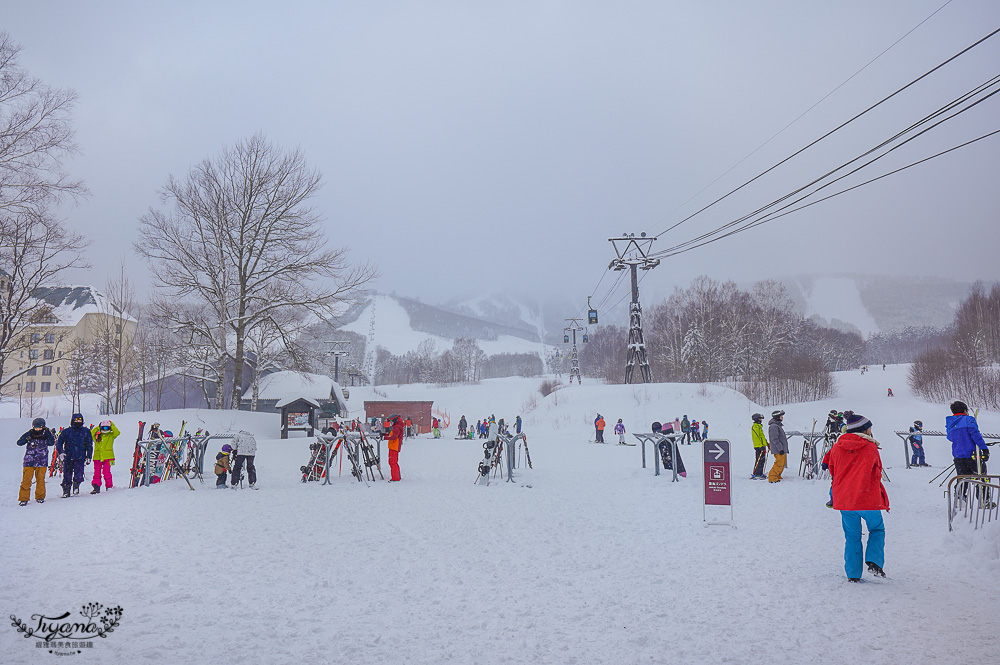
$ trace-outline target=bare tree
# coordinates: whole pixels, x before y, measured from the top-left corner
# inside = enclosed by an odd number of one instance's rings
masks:
[[[79,253],[86,244],[82,237],[66,230],[52,213],[53,206],[65,197],[76,198],[87,193],[81,182],[70,178],[62,171],[62,159],[75,151],[69,114],[75,100],[74,92],[48,87],[22,69],[17,60],[21,47],[13,42],[6,32],[0,32],[0,283],[3,287],[0,293],[0,394],[21,373],[49,363],[33,363],[16,373],[5,373],[6,361],[26,350],[30,341],[25,329],[45,322],[48,306],[32,297],[35,289],[52,281],[67,269],[86,266]]]
[[[172,207],[171,213],[151,209],[142,219],[136,248],[153,262],[156,283],[178,298],[194,298],[208,307],[218,331],[220,358],[231,356],[234,368],[233,397],[238,399],[243,377],[247,333],[262,320],[285,308],[310,310],[322,318],[331,318],[331,306],[355,295],[360,287],[375,276],[375,269],[367,265],[351,266],[345,249],[330,249],[320,226],[320,216],[308,204],[322,183],[319,172],[308,167],[300,150],[282,151],[258,133],[194,167],[183,181],[170,177],[161,195]]]
[[[69,178],[62,169],[62,159],[76,151],[69,116],[76,99],[74,91],[51,88],[21,68],[17,60],[21,49],[6,32],[0,31],[0,215],[14,217],[26,214],[38,215],[54,201],[66,196],[77,197],[87,193],[81,181]]]
[[[102,304],[102,316],[97,318],[93,332],[99,355],[102,380],[100,390],[109,413],[116,414],[124,412],[127,401],[133,390],[137,376],[138,356],[133,337],[135,321],[131,313],[136,311],[135,292],[129,281],[122,262],[118,277],[108,281]]]

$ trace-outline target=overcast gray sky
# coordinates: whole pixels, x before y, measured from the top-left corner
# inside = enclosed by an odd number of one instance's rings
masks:
[[[72,174],[84,178],[94,195],[66,214],[69,224],[94,239],[92,275],[78,278],[102,286],[123,255],[138,287],[148,288],[148,269],[131,250],[140,218],[170,174],[182,177],[192,165],[258,130],[280,145],[301,148],[326,179],[316,202],[334,243],[352,248],[353,258],[377,262],[383,275],[375,287],[436,302],[485,290],[569,296],[584,302],[613,256],[608,237],[625,232],[660,232],[1000,26],[1000,4],[994,0],[955,0],[781,135],[693,200],[688,200],[943,5],[946,0],[902,0],[843,2],[589,2],[580,0],[477,2],[135,2],[4,2],[0,26],[24,47],[20,64],[51,85],[76,89],[80,99],[74,117],[81,154],[68,165]],[[810,272],[927,274],[963,279],[1000,278],[999,136],[745,233],[666,260],[643,283],[644,294],[660,295],[700,273],[741,280]],[[902,96],[718,206],[662,236],[653,249],[681,242],[755,209],[854,156],[1000,71],[999,35]],[[874,175],[1000,128],[1000,94],[910,145]]]

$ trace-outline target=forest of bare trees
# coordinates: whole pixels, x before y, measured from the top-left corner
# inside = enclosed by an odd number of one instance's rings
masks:
[[[931,349],[919,355],[911,368],[909,378],[910,386],[919,394],[929,400],[944,402],[959,398],[975,408],[1000,408],[1000,284],[994,284],[988,292],[982,283],[977,283],[956,312],[955,322],[944,347]]]
[[[439,383],[473,383],[482,379],[512,376],[540,376],[543,371],[543,362],[537,354],[522,354],[506,353],[487,356],[474,339],[458,338],[450,349],[445,349],[439,353],[434,342],[430,340],[423,341],[417,350],[399,356],[393,355],[382,347],[376,351],[375,384]]]
[[[732,387],[760,404],[770,404],[821,399],[833,395],[834,386],[829,371],[857,367],[865,350],[864,340],[858,335],[820,327],[796,314],[784,288],[778,281],[757,282],[750,291],[741,290],[732,282],[721,283],[703,276],[695,279],[687,289],[678,289],[668,300],[645,311],[643,324],[648,357],[655,381],[723,383]],[[623,382],[627,331],[624,327],[604,326],[594,331],[580,355],[585,374],[598,376],[611,383]]]

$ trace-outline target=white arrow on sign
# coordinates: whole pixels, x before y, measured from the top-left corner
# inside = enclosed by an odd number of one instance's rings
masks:
[[[722,455],[725,454],[725,449],[723,449],[719,443],[715,443],[715,448],[708,451],[711,453],[715,453],[715,460],[719,460]]]

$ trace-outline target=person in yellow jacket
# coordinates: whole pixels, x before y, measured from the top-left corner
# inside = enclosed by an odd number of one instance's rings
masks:
[[[768,443],[765,437],[762,424],[763,414],[756,413],[752,415],[753,424],[751,428],[751,433],[755,456],[755,462],[752,473],[751,479],[765,479],[764,468],[766,462],[768,447]]]
[[[93,488],[91,495],[100,493],[102,474],[106,489],[112,489],[113,483],[111,468],[114,464],[115,458],[113,448],[114,440],[119,436],[120,432],[113,422],[109,420],[104,420],[91,431],[94,443],[93,461],[94,465],[94,475],[92,481]]]

